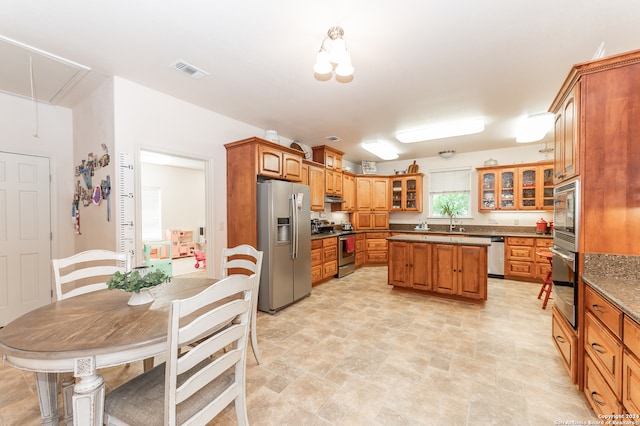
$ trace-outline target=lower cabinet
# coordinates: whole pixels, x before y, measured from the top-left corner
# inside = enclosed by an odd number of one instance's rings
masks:
[[[388,281],[391,286],[406,287],[477,300],[487,300],[487,252],[486,247],[444,244],[397,241],[391,241],[389,245]]]
[[[389,284],[401,287],[411,287],[424,290],[431,290],[431,244],[400,242],[394,242],[389,243],[389,256],[388,269]]]
[[[433,249],[433,286],[435,291],[446,294],[457,295],[469,298],[487,300],[487,259],[485,247],[439,244],[434,244]]]
[[[585,289],[584,342],[584,393],[590,405],[596,413],[600,415],[623,414],[623,355],[626,349],[621,338],[627,332],[623,330],[623,320],[624,316],[621,310],[587,285]]]
[[[555,306],[552,309],[552,334],[554,343],[562,358],[563,362],[569,373],[573,383],[577,384],[577,335],[568,322],[558,310]]]
[[[366,252],[366,237],[364,233],[356,233],[356,243],[355,266],[359,267],[365,264]]]
[[[536,255],[536,252],[546,250],[554,244],[552,238],[528,237],[507,237],[505,240],[505,278],[526,281],[533,281],[540,282],[545,278],[550,266],[549,262],[546,258]]]
[[[387,264],[388,258],[388,244],[387,239],[389,236],[389,232],[367,232],[365,235],[365,264]]]
[[[328,238],[311,240],[311,279],[312,285],[331,277],[337,274],[338,270],[337,237],[332,237]]]

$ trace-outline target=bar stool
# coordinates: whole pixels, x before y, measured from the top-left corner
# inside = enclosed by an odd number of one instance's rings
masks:
[[[536,253],[537,255],[545,258],[548,260],[550,267],[548,272],[546,276],[543,281],[540,291],[538,295],[539,300],[542,296],[545,292],[545,297],[542,305],[542,309],[545,309],[551,294],[553,281],[552,280],[552,262],[553,254],[548,251],[541,251]]]

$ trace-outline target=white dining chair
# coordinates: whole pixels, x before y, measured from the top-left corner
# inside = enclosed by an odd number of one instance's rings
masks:
[[[105,396],[105,420],[107,425],[149,425],[206,424],[214,418],[228,405],[234,401],[238,424],[248,425],[245,384],[246,357],[254,277],[237,274],[222,279],[196,295],[185,299],[172,301],[170,305],[166,355],[167,361],[121,385]],[[183,347],[189,347],[189,351],[181,352]]]
[[[57,259],[52,259],[52,266],[57,301],[108,288],[106,283],[111,275],[116,272],[124,272],[129,269],[129,256],[125,253],[120,253],[107,250],[95,249],[77,253],[69,257]],[[63,407],[65,420],[70,424],[72,417],[72,398],[75,381],[73,375],[64,375],[61,381]],[[144,369],[150,369],[153,365],[153,359],[144,360]]]
[[[257,363],[261,364],[261,356],[258,347],[256,328],[257,305],[260,279],[262,267],[263,252],[258,250],[252,246],[247,244],[243,244],[232,248],[224,248],[222,252],[221,269],[221,277],[223,278],[232,274],[255,274],[255,291],[253,296],[251,314],[250,334],[252,350]]]
[[[104,250],[87,250],[65,258],[52,260],[57,301],[87,293],[107,288],[106,283],[111,275],[116,272],[125,272],[129,267],[129,258],[127,254]]]

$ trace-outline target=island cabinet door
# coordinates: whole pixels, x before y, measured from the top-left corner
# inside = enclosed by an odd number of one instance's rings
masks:
[[[459,255],[458,270],[459,283],[458,281],[459,295],[479,299],[486,299],[487,279],[487,259],[485,247],[467,246],[458,246]]]
[[[433,290],[445,294],[457,294],[457,253],[456,246],[452,245],[434,244],[433,249]]]
[[[424,290],[431,290],[432,286],[431,273],[432,269],[431,264],[432,263],[431,248],[431,244],[413,243],[411,252],[412,258],[411,264],[412,280],[411,280],[413,288]]]
[[[391,285],[403,287],[411,287],[411,275],[410,271],[411,255],[411,244],[406,242],[396,241],[391,241],[389,245],[388,272],[388,284]]]

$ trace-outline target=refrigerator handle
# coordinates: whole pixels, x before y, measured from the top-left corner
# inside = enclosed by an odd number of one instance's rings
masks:
[[[292,240],[292,248],[291,259],[297,259],[298,243],[298,217],[296,205],[296,195],[292,194],[290,201],[292,220],[293,233]]]

